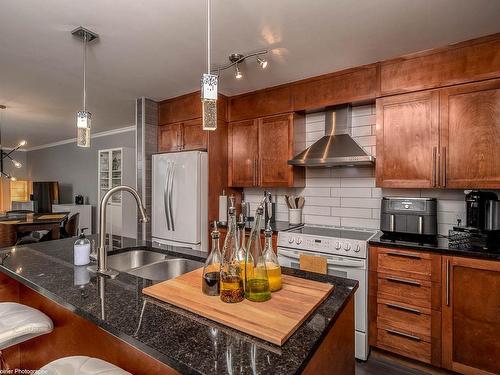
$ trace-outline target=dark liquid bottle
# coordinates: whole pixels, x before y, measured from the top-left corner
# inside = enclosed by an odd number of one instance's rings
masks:
[[[206,260],[203,271],[202,280],[202,290],[204,294],[211,296],[218,296],[220,293],[220,273],[221,269],[222,257],[219,248],[219,238],[220,234],[217,228],[217,224],[218,223],[214,222],[214,229],[211,234],[212,238],[212,249],[209,255]]]

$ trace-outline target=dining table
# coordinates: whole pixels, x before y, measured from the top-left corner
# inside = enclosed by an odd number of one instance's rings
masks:
[[[60,239],[60,228],[68,218],[70,212],[58,212],[56,213],[16,214],[12,215],[0,216],[0,224],[4,224],[13,226],[13,230],[17,233],[25,233],[34,231],[45,230],[51,231],[51,236],[53,240]]]

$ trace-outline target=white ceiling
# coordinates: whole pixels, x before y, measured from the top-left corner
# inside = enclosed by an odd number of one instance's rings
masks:
[[[55,0],[2,0],[0,15],[0,104],[5,104],[3,132],[4,146],[25,138],[33,146],[75,137],[75,113],[81,109],[81,42],[71,36],[70,31],[80,25],[97,32],[101,38],[88,47],[88,106],[93,115],[93,131],[97,132],[132,125],[134,121],[134,98],[144,96],[159,100],[194,91],[199,87],[200,74],[206,69],[205,0],[91,0],[81,1]],[[311,0],[213,0],[213,65],[225,64],[231,52],[246,52],[264,48],[271,48],[270,65],[266,71],[259,71],[253,60],[243,64],[244,79],[236,81],[229,70],[222,75],[219,91],[231,95],[295,80],[493,33],[500,31],[500,0]]]

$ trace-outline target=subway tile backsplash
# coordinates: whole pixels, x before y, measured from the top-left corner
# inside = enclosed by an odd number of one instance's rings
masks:
[[[463,190],[412,189],[381,189],[375,187],[375,169],[371,167],[351,167],[347,168],[306,168],[306,187],[289,189],[269,189],[277,198],[277,220],[288,220],[288,210],[284,200],[284,194],[305,195],[305,205],[303,213],[303,219],[305,223],[310,224],[355,227],[370,229],[379,229],[380,201],[382,196],[436,197],[438,201],[438,230],[440,234],[446,235],[451,227],[456,223],[458,218],[465,222],[465,206]],[[352,112],[353,138],[369,153],[376,156],[375,125],[375,105],[355,106]],[[306,114],[307,147],[324,135],[324,112]],[[245,199],[251,202],[251,209],[255,210],[258,202],[262,199],[264,189],[245,188]]]

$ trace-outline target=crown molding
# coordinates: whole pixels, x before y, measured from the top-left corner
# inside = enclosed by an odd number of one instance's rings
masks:
[[[101,132],[95,133],[91,135],[91,139],[96,138],[119,134],[136,130],[136,125],[131,125],[133,126],[124,127],[110,130]],[[56,142],[45,144],[24,149],[17,150],[26,152],[49,148],[72,143],[76,143],[77,139],[76,138],[68,139]]]

